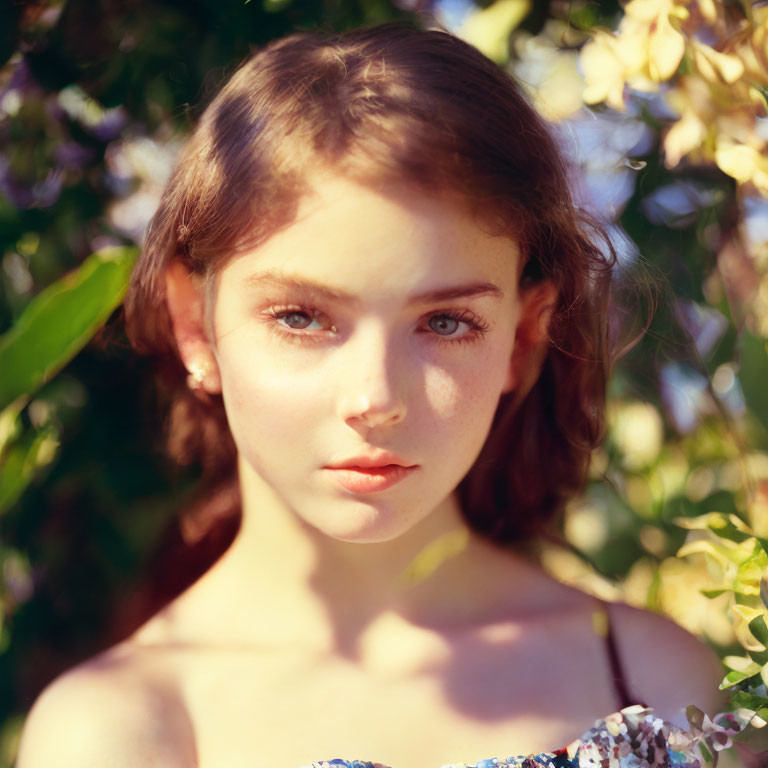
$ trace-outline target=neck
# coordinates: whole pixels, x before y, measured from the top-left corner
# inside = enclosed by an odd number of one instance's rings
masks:
[[[494,618],[509,600],[510,586],[531,573],[530,565],[469,532],[455,496],[451,495],[408,532],[388,542],[352,543],[331,538],[309,525],[287,507],[249,466],[241,461],[240,472],[243,507],[242,526],[232,546],[205,577],[211,595],[217,594],[218,610],[224,609],[220,597],[227,594],[232,614],[238,616],[235,633],[249,642],[309,646],[319,651],[332,649],[352,654],[364,629],[381,617],[393,617],[407,625],[424,628],[449,628]]]

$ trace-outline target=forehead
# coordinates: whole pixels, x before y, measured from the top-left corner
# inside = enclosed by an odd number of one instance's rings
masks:
[[[338,288],[341,293],[374,298],[400,293],[405,289],[430,289],[445,283],[489,281],[499,285],[505,293],[513,293],[517,282],[519,251],[514,238],[495,234],[458,196],[450,194],[431,194],[402,185],[386,184],[365,184],[334,175],[316,179],[299,203],[295,219],[263,243],[226,266],[222,280],[258,284],[257,275],[278,275],[289,278],[302,278]]]

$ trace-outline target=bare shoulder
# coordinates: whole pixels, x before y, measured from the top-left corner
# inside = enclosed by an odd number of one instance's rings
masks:
[[[17,768],[39,768],[56,765],[61,768],[99,766],[130,768],[137,766],[196,766],[193,734],[184,710],[166,689],[142,670],[140,655],[127,644],[121,644],[61,675],[42,692],[30,712],[23,729]]]
[[[723,676],[721,663],[711,649],[671,620],[649,611],[637,609],[623,604],[610,604],[610,615],[619,652],[631,692],[650,706],[663,718],[680,725],[685,725],[684,708],[692,703],[711,715],[724,709],[725,697],[717,688]]]

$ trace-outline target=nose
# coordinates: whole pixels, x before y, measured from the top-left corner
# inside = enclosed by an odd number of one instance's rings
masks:
[[[404,419],[406,412],[406,405],[401,389],[404,371],[400,371],[395,352],[388,343],[382,331],[370,329],[367,333],[359,333],[355,344],[349,343],[345,363],[340,374],[340,392],[338,402],[339,415],[349,426],[370,428],[395,425]]]

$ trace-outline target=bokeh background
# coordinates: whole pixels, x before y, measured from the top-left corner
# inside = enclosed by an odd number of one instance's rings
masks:
[[[129,351],[120,327],[118,306],[133,257],[185,134],[218,85],[253,48],[294,30],[318,27],[337,30],[396,19],[448,29],[467,39],[516,76],[557,134],[572,164],[577,203],[594,211],[612,232],[625,279],[641,264],[658,285],[658,304],[647,332],[618,363],[611,383],[608,440],[593,458],[589,487],[567,510],[559,536],[536,545],[535,555],[557,577],[600,595],[665,613],[712,645],[724,659],[733,704],[759,727],[767,719],[768,483],[768,3],[743,0],[396,0],[2,0],[0,15],[0,768],[12,765],[25,713],[40,690],[59,672],[105,647],[137,624],[152,602],[179,592],[226,543],[227,534],[186,547],[178,516],[196,490],[196,468],[171,466],[163,456],[164,417],[154,393],[149,365]],[[646,311],[634,304],[628,308],[643,326]]]

